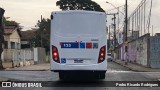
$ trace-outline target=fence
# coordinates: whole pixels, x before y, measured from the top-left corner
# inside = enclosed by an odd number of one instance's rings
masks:
[[[3,53],[2,54],[2,59],[3,63],[12,63],[12,67],[17,66],[22,66],[30,64],[27,62],[35,60],[34,59],[34,57],[33,50],[29,49],[4,49]]]
[[[133,33],[133,31],[137,31],[139,32],[139,36],[142,36],[148,33],[150,33],[151,20],[152,6],[152,0],[141,0],[141,2],[131,15],[129,16],[128,21],[128,29],[132,31]],[[133,34],[132,35],[133,37]]]

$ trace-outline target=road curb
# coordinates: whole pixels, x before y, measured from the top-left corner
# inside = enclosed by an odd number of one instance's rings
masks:
[[[21,80],[9,78],[4,77],[0,77],[0,82],[8,82],[15,81],[19,81]]]
[[[9,82],[16,81],[20,81],[22,80],[10,78],[2,77],[0,77],[0,82]]]
[[[40,70],[4,70],[7,71],[50,71],[50,69],[45,70],[47,69],[44,69]]]

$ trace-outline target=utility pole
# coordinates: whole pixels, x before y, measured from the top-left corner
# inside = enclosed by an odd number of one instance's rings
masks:
[[[114,25],[113,23],[114,27],[114,50],[116,47],[116,17],[114,13],[114,19],[113,17],[114,21]]]
[[[120,23],[119,18],[119,14],[120,10],[119,12],[119,7],[117,7],[118,11],[118,24],[117,22],[118,26],[118,33],[119,31],[119,21]]]
[[[146,16],[146,0],[144,3],[144,34],[146,34],[146,26],[145,28],[146,22],[146,18],[145,20]]]
[[[127,2],[127,0],[126,0],[125,11],[126,15],[125,13],[125,32],[126,30],[125,37],[125,42],[127,43],[127,35],[128,23],[128,19],[127,21],[128,17],[128,10],[127,5],[128,7]],[[128,49],[127,51],[127,45],[125,47],[125,51],[127,54]]]
[[[108,29],[109,33],[109,50],[110,48],[110,24]]]
[[[42,35],[42,31],[44,30],[41,30],[41,47],[43,47]],[[41,16],[41,24],[42,22],[42,14]],[[43,29],[43,28],[42,27],[42,29]]]
[[[152,7],[152,0],[151,0],[151,4],[150,9],[148,20],[148,33],[150,33],[150,29],[149,31],[150,27],[150,23],[151,19],[150,21],[151,17]]]
[[[153,35],[153,24],[152,26],[152,37]]]
[[[114,29],[114,50],[116,46],[116,15],[119,13],[112,13],[108,14],[105,15],[111,15],[115,16],[111,19],[114,20],[114,25],[113,23]]]
[[[125,33],[126,31],[125,36],[125,60],[126,58],[125,63],[127,66],[128,62],[128,56],[127,51],[128,53],[128,47],[127,36],[128,22],[128,10],[127,6],[128,8],[127,1],[128,0],[126,0],[125,9]]]

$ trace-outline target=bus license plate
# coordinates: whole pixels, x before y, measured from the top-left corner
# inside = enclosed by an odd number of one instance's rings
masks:
[[[76,60],[78,59],[74,60],[74,63],[83,63],[83,60]]]
[[[61,48],[79,48],[79,43],[73,42],[62,42]]]

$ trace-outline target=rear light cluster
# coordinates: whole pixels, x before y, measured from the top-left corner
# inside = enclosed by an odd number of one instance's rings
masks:
[[[55,46],[52,45],[52,57],[55,62],[60,63],[59,55],[58,50]]]
[[[104,46],[100,48],[99,56],[98,59],[98,63],[100,63],[104,61],[105,60],[106,52],[106,46]]]

